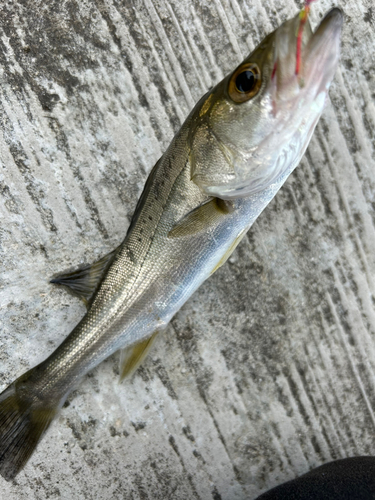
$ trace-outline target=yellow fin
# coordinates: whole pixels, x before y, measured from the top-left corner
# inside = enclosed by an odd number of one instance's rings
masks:
[[[232,203],[218,198],[214,198],[194,209],[176,223],[168,235],[169,238],[175,238],[194,235],[199,233],[205,230],[209,227],[215,224],[222,218],[234,210]]]
[[[247,229],[243,230],[242,230],[232,243],[228,249],[218,263],[213,269],[211,272],[211,275],[216,271],[226,262],[243,238],[247,231]]]
[[[151,348],[154,344],[156,338],[159,332],[155,331],[152,336],[136,344],[121,350],[120,361],[120,383],[126,377],[131,376],[137,369],[143,361],[149,352]]]

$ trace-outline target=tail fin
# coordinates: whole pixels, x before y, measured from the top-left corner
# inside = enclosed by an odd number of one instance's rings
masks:
[[[24,466],[30,457],[42,436],[47,429],[56,414],[58,407],[48,408],[39,400],[22,390],[17,390],[18,382],[26,379],[27,373],[10,385],[4,392],[0,394],[0,474],[8,481],[12,480],[20,471]]]

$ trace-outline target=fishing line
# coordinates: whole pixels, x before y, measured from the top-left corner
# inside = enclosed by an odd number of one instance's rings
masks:
[[[300,18],[300,22],[297,34],[296,58],[296,62],[295,75],[299,75],[301,63],[301,56],[302,40],[303,30],[308,18],[310,12],[311,4],[316,0],[305,0],[305,6],[301,11],[299,16]]]

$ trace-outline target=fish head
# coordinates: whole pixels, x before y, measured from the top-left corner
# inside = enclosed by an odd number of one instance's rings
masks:
[[[300,15],[283,23],[279,28],[265,38],[253,52],[229,75],[200,100],[191,116],[189,138],[191,178],[208,195],[226,199],[244,197],[266,189],[286,172],[290,173],[303,156],[324,106],[330,85],[338,63],[341,30],[344,17],[340,9],[334,8],[328,13],[313,33],[307,20],[302,32],[299,68],[296,72],[297,52],[297,34],[300,27]]]

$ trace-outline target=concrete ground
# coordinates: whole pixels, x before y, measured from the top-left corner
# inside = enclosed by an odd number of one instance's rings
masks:
[[[175,317],[149,357],[132,379],[118,385],[118,356],[113,356],[95,369],[71,396],[25,469],[11,484],[1,480],[2,497],[8,500],[39,499],[254,499],[260,492],[333,459],[375,453],[375,76],[375,9],[372,0],[348,0],[341,5],[345,13],[341,63],[330,92],[331,102],[323,114],[304,159],[225,265],[205,283]],[[51,275],[98,259],[122,241],[146,178],[197,99],[236,65],[268,33],[297,12],[301,2],[249,0],[50,0],[13,0],[0,3],[0,261],[0,388],[53,352],[84,314],[84,304],[48,282]],[[323,0],[314,3],[311,17],[314,25],[334,2]]]

